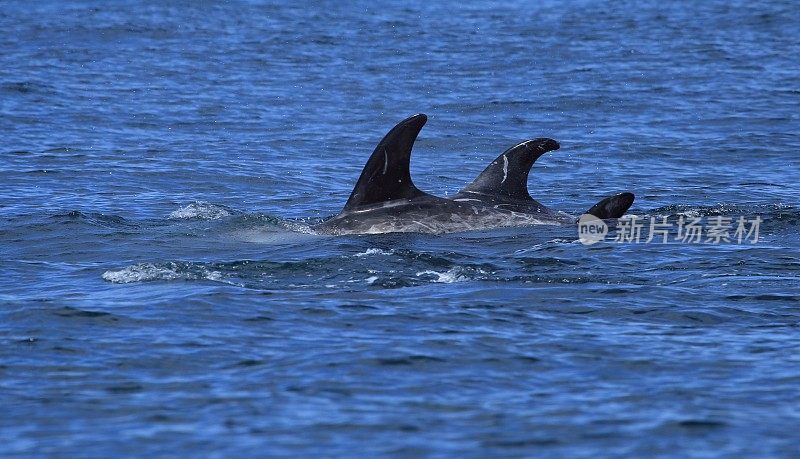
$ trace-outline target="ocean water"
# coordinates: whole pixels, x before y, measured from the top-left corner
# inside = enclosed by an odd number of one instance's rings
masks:
[[[0,407],[0,455],[5,457],[252,456],[532,457],[673,456],[797,457],[800,453],[800,206],[800,7],[792,1],[340,2],[58,2],[0,2]],[[529,179],[530,194],[549,206],[576,216],[609,193],[632,190],[638,197],[630,212],[642,218],[762,219],[757,243],[580,243],[576,226],[534,226],[438,235],[396,234],[333,237],[308,234],[308,225],[340,211],[373,147],[394,124],[417,111],[430,116],[412,156],[412,175],[420,189],[443,196],[454,194],[505,148],[528,138],[549,136],[563,147],[539,159]]]

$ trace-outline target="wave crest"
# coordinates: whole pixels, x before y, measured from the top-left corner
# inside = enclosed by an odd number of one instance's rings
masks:
[[[102,274],[102,278],[107,281],[114,283],[127,283],[142,282],[164,280],[212,280],[216,281],[221,279],[222,275],[219,271],[213,271],[203,268],[194,267],[187,264],[181,264],[172,262],[161,265],[150,263],[143,263],[129,266],[119,270],[108,270]]]
[[[227,207],[202,201],[197,201],[186,206],[180,208],[170,213],[168,217],[170,219],[177,219],[184,220],[188,219],[211,220],[219,219],[231,216],[233,211]]]

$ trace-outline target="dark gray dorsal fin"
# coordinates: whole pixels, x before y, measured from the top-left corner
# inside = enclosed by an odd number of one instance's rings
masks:
[[[610,219],[619,218],[623,216],[633,203],[635,198],[633,194],[629,192],[624,192],[613,196],[603,199],[592,207],[585,213],[593,215],[601,219]]]
[[[494,160],[473,182],[459,193],[476,193],[488,195],[498,195],[510,198],[524,200],[531,200],[527,187],[527,182],[530,169],[536,160],[546,152],[556,150],[560,148],[559,144],[554,140],[547,138],[539,138],[523,142],[508,149]]]
[[[367,162],[349,198],[342,211],[344,213],[356,210],[361,207],[377,204],[382,202],[400,199],[411,199],[425,194],[414,186],[410,176],[410,156],[413,145],[420,131],[428,119],[425,114],[416,114],[404,120],[395,126],[381,141],[377,146]]]

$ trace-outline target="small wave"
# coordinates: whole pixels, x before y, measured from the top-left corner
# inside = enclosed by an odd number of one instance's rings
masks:
[[[542,243],[536,244],[528,248],[516,250],[514,253],[515,255],[519,255],[538,250],[547,249],[551,247],[556,246],[567,244],[574,244],[579,243],[579,239],[572,239],[556,238]]]
[[[278,243],[292,243],[307,240],[311,237],[318,237],[304,220],[288,220],[277,216],[266,214],[240,214],[230,220],[230,227],[235,228],[234,233],[237,239],[248,242],[269,244]]]
[[[776,216],[779,217],[788,214],[797,214],[797,208],[783,204],[737,205],[739,204],[718,204],[711,206],[698,206],[672,205],[660,207],[647,212],[644,216],[676,216],[696,217],[729,216],[748,215]]]
[[[4,92],[17,93],[25,94],[35,92],[43,87],[36,83],[28,81],[22,81],[18,82],[3,83],[0,87]]]
[[[213,204],[201,201],[197,201],[186,206],[180,208],[170,213],[168,217],[170,219],[189,219],[212,220],[228,217],[232,215],[232,211],[228,207]]]
[[[75,210],[55,214],[50,216],[51,219],[64,223],[72,224],[79,223],[84,223],[96,226],[110,228],[135,227],[136,224],[127,220],[123,217],[118,215],[98,213],[97,212],[85,213]]]
[[[114,283],[130,283],[163,280],[198,280],[203,279],[216,281],[221,279],[221,273],[217,271],[213,271],[203,268],[192,268],[191,266],[177,263],[169,263],[162,265],[158,265],[150,263],[143,263],[126,267],[120,270],[108,270],[102,274],[102,278],[107,281]]]
[[[428,276],[436,277],[430,280],[435,283],[449,283],[462,282],[470,280],[472,276],[469,276],[467,270],[459,266],[455,266],[443,272],[439,272],[431,270],[427,270],[416,273],[417,277]],[[480,269],[475,270],[475,274],[486,274],[486,272]]]
[[[780,203],[778,204],[752,204],[748,205],[728,204],[720,204],[713,206],[685,206],[673,205],[656,208],[639,216],[640,220],[646,221],[651,218],[666,218],[670,221],[682,218],[707,220],[719,217],[730,218],[735,226],[741,217],[750,222],[757,217],[761,219],[760,231],[765,236],[788,230],[793,232],[800,221],[800,208]]]
[[[365,257],[373,255],[382,255],[386,256],[394,254],[394,250],[386,250],[375,248],[369,248],[364,252],[358,253],[353,256],[358,257]]]
[[[279,219],[281,227],[293,232],[306,234],[311,235],[318,235],[311,227],[309,223],[302,221],[296,221]]]

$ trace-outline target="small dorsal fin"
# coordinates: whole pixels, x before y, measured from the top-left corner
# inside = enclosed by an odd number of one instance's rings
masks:
[[[494,160],[473,182],[463,189],[460,193],[475,193],[489,195],[497,195],[510,198],[524,200],[532,200],[528,192],[527,183],[529,172],[535,161],[546,152],[556,150],[560,148],[559,144],[554,140],[547,138],[539,138],[523,142],[508,149]]]
[[[629,192],[624,192],[605,198],[596,204],[585,213],[590,214],[602,219],[610,219],[619,218],[623,216],[633,203],[635,198],[634,194]]]
[[[410,176],[410,156],[413,145],[420,131],[428,119],[425,114],[416,114],[398,123],[381,141],[377,146],[367,162],[349,198],[342,211],[344,213],[356,210],[361,207],[398,199],[411,199],[425,194],[414,186]]]

